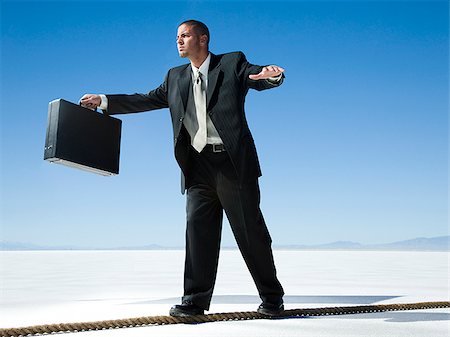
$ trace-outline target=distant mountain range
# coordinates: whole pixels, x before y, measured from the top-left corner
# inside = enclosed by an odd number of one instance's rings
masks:
[[[275,245],[273,249],[284,250],[376,250],[399,251],[450,251],[450,236],[440,236],[442,237],[424,238],[419,238],[383,244],[362,244],[357,242],[345,241],[338,241],[330,243],[314,245]],[[183,247],[167,247],[154,244],[142,246],[130,247],[120,247],[102,248],[94,247],[82,248],[74,246],[42,246],[34,244],[24,243],[4,242],[0,242],[0,250],[7,251],[23,251],[46,250],[176,250],[183,249]],[[237,247],[223,247],[226,249],[234,249]]]
[[[293,245],[275,246],[276,249],[285,249],[308,250],[377,250],[400,251],[450,251],[450,236],[440,236],[442,237],[424,238],[419,238],[382,244],[362,244],[357,242],[347,241],[338,241],[330,243],[315,245]]]

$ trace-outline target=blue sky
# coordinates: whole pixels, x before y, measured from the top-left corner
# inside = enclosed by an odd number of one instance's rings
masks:
[[[448,235],[448,80],[449,32],[448,2],[420,1],[330,1],[249,2],[217,1],[155,1],[43,2],[1,1],[1,240],[27,242],[45,245],[66,245],[107,247],[155,244],[174,246],[184,244],[185,199],[179,192],[179,170],[173,156],[171,126],[168,110],[121,116],[123,123],[120,175],[108,178],[45,162],[43,158],[48,102],[59,97],[75,102],[85,93],[129,93],[150,91],[161,83],[167,70],[187,61],[178,57],[175,41],[177,24],[186,19],[193,18],[206,22],[211,32],[211,50],[217,54],[241,49],[254,64],[276,64],[286,68],[286,80],[282,87],[270,91],[249,93],[246,105],[247,117],[257,145],[263,172],[261,180],[262,209],[275,244],[311,244],[342,240],[379,243],[419,237]],[[223,245],[235,243],[225,222]]]

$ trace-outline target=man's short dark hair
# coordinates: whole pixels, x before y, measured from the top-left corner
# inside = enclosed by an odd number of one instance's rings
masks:
[[[208,45],[210,40],[210,35],[208,27],[203,23],[199,21],[195,20],[187,20],[179,24],[179,26],[180,26],[184,24],[188,25],[192,27],[193,27],[195,33],[200,36],[202,35],[206,35],[208,38]]]

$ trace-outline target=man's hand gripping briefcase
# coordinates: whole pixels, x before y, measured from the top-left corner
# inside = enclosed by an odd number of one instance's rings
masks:
[[[85,170],[107,176],[114,175],[119,173],[119,165],[121,130],[121,120],[108,116],[61,99],[57,99],[49,103],[48,118],[44,156],[45,160]]]

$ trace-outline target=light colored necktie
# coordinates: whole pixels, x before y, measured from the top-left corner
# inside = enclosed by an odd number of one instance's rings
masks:
[[[195,77],[195,80],[193,88],[194,98],[198,125],[198,129],[192,141],[192,146],[200,153],[207,143],[207,137],[206,114],[206,93],[203,86],[203,83],[200,71],[198,71]]]

